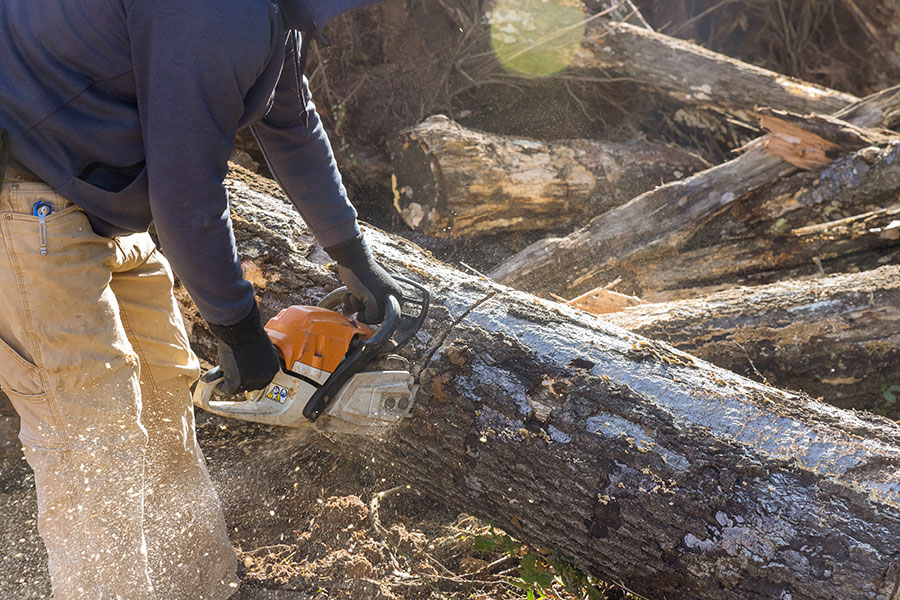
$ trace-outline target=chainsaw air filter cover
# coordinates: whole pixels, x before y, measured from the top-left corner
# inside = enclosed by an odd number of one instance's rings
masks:
[[[301,371],[297,362],[317,370],[332,373],[346,356],[354,339],[364,340],[370,338],[376,330],[338,312],[320,307],[295,305],[286,308],[268,321],[265,328],[274,345],[280,350],[286,367],[295,371]]]

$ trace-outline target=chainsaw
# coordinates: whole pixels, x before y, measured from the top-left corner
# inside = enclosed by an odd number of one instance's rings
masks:
[[[344,286],[326,295],[317,306],[290,306],[267,322],[265,328],[281,358],[281,369],[266,388],[245,393],[241,399],[222,397],[216,388],[224,381],[224,374],[218,365],[201,376],[193,393],[194,404],[207,411],[223,416],[272,425],[299,427],[315,424],[318,428],[329,432],[366,434],[397,424],[411,413],[417,388],[407,360],[395,353],[417,333],[428,314],[430,295],[426,288],[406,278],[394,276],[404,293],[401,299],[389,295],[383,322],[375,328],[357,321],[343,303],[349,291]]]

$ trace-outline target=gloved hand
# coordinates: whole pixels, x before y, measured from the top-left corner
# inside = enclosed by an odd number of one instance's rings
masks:
[[[350,293],[350,307],[359,313],[359,320],[365,323],[372,324],[380,323],[384,318],[388,295],[394,295],[400,302],[402,298],[402,290],[396,282],[375,260],[361,233],[360,235],[346,242],[324,249],[338,265],[338,274]]]
[[[224,374],[224,381],[218,388],[223,394],[232,395],[240,392],[258,390],[268,385],[280,369],[280,361],[278,353],[265,331],[261,322],[258,307],[255,302],[250,314],[240,322],[231,326],[226,326],[209,323],[209,328],[218,339],[218,364]]]

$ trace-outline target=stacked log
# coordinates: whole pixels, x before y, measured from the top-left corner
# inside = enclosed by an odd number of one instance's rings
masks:
[[[900,382],[900,266],[891,265],[859,272],[791,280],[751,287],[735,287],[715,293],[682,300],[629,307],[601,318],[606,321],[652,339],[658,339],[729,370],[783,389],[797,389],[841,408],[882,409],[889,401],[884,392]]]
[[[759,105],[799,112],[833,113],[857,101],[854,96],[792,78],[713,52],[693,43],[668,36],[632,24],[593,19],[587,25],[581,47],[571,68],[570,76],[630,80],[644,87],[648,92],[665,96],[678,103],[694,109],[702,109],[752,123],[755,106]]]
[[[753,145],[739,157],[680,181],[674,182],[645,193],[619,207],[592,219],[589,224],[566,237],[541,240],[524,249],[491,273],[492,277],[503,283],[538,293],[554,293],[564,296],[579,294],[611,281],[622,267],[652,263],[658,257],[667,258],[678,254],[689,241],[704,237],[701,231],[711,217],[739,202],[752,211],[754,194],[759,194],[796,173],[797,168],[771,152],[764,141]],[[895,89],[890,93],[875,94],[836,114],[835,118],[857,127],[869,128],[891,126],[900,105],[900,97]],[[790,202],[808,181],[802,176],[794,179],[791,187],[779,196]],[[893,141],[873,153],[884,158],[882,166],[892,167]],[[826,180],[829,175],[827,169],[817,172]],[[865,158],[872,151],[857,149]],[[855,187],[852,178],[844,187]]]
[[[465,128],[443,116],[433,116],[417,126],[404,131],[392,149],[395,178],[395,207],[409,226],[427,235],[438,237],[468,238],[505,231],[542,230],[567,228],[621,204],[638,194],[668,181],[677,180],[708,166],[701,158],[679,148],[638,140],[625,143],[585,140],[568,140],[549,142],[484,133]]]

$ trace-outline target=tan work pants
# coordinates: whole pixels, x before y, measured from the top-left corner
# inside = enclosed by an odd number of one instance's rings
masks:
[[[55,600],[221,600],[237,590],[236,560],[226,532],[223,513],[196,440],[189,386],[198,374],[198,362],[191,350],[174,297],[170,267],[146,233],[109,239],[94,234],[83,211],[57,195],[43,183],[5,181],[0,189],[0,382],[21,418],[20,439],[35,476],[39,507],[38,530],[47,548]],[[53,206],[43,237],[39,218],[31,214],[37,202],[48,202]]]

